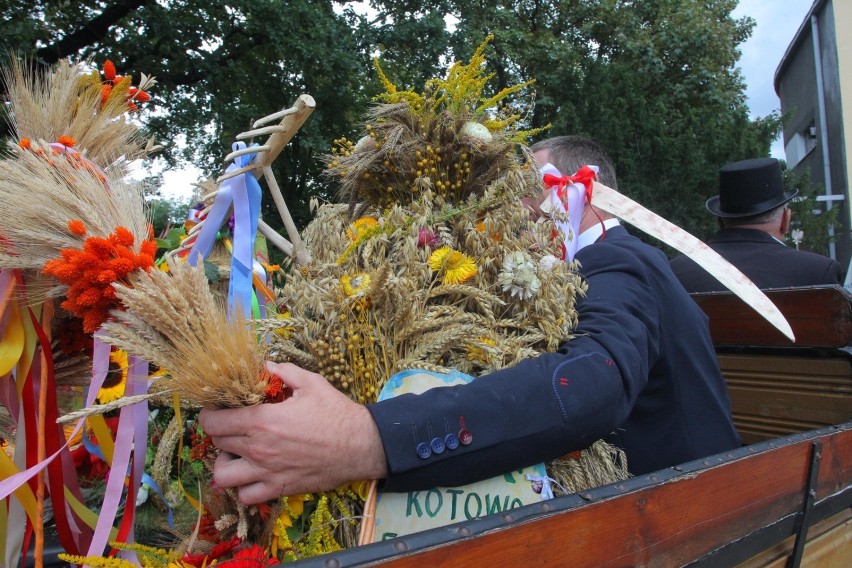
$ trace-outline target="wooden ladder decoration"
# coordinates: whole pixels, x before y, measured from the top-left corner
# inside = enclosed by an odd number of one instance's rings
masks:
[[[304,94],[299,96],[295,104],[291,107],[256,120],[252,125],[252,129],[238,134],[236,140],[241,141],[258,136],[269,135],[264,144],[234,151],[225,157],[226,164],[240,156],[248,154],[257,154],[256,158],[250,165],[230,171],[216,179],[217,186],[226,180],[251,171],[256,178],[264,177],[287,233],[289,240],[278,233],[261,219],[258,224],[258,231],[264,235],[270,243],[292,258],[300,267],[312,263],[311,255],[302,241],[271,168],[273,162],[315,109],[315,101],[310,95]],[[206,216],[210,209],[206,208],[202,213],[202,220],[188,232],[188,238],[197,235],[206,220]],[[189,238],[171,254],[177,254],[191,248],[195,239]],[[218,189],[201,198],[205,202],[218,194]],[[277,124],[264,126],[278,120]]]

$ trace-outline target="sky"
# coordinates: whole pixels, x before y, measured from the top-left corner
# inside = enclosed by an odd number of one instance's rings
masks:
[[[746,94],[752,118],[763,117],[780,108],[780,102],[774,89],[774,74],[785,52],[813,4],[813,0],[741,0],[733,13],[733,17],[751,16],[756,22],[751,38],[740,46],[742,54],[739,65],[746,83]],[[773,144],[771,152],[773,157],[784,159],[783,142],[779,139]]]
[[[751,38],[740,46],[742,54],[739,65],[746,83],[746,95],[752,117],[762,117],[780,109],[780,102],[774,90],[774,75],[780,61],[815,0],[741,0],[733,13],[733,17],[751,16],[756,22]],[[191,184],[199,180],[199,172],[193,168],[189,167],[176,171],[165,172],[162,190],[166,196],[186,200],[194,190]],[[784,159],[783,144],[779,138],[772,145],[771,156]]]

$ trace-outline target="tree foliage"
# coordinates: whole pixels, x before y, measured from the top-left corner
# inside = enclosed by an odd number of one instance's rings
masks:
[[[830,239],[830,232],[840,228],[837,218],[838,208],[834,208],[826,210],[817,201],[818,196],[824,194],[824,188],[812,182],[808,171],[798,175],[785,168],[783,172],[786,189],[798,189],[798,194],[788,205],[792,211],[791,230],[787,236],[789,244],[794,245],[796,241],[792,238],[794,231],[800,231],[801,239],[798,245],[800,249],[828,256]]]
[[[379,88],[369,60],[378,54],[394,83],[418,89],[453,60],[466,59],[488,33],[496,36],[487,49],[494,91],[530,78],[537,79],[535,106],[517,109],[532,128],[552,124],[549,135],[576,133],[592,137],[609,149],[619,172],[621,189],[652,209],[703,237],[714,230],[702,202],[716,192],[718,167],[730,161],[766,155],[781,122],[777,115],[751,120],[745,100],[743,79],[736,68],[740,44],[750,35],[754,21],[730,17],[737,0],[374,0],[368,4],[313,0],[84,0],[80,1],[10,0],[0,9],[3,48],[48,64],[62,57],[112,59],[122,72],[144,72],[158,77],[155,99],[161,110],[146,117],[151,132],[171,148],[166,157],[169,161],[190,160],[209,175],[219,175],[235,134],[248,128],[253,120],[288,106],[303,92],[317,100],[317,110],[277,161],[279,183],[300,225],[307,219],[306,205],[310,196],[331,197],[331,189],[323,185],[318,158],[338,136],[359,137],[359,117]],[[174,149],[181,134],[188,142],[182,155]],[[278,217],[266,210],[265,218],[274,225]]]

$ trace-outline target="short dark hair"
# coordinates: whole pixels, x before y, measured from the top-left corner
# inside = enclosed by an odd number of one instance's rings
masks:
[[[599,178],[601,183],[614,189],[618,189],[615,170],[611,159],[602,146],[589,139],[580,136],[568,135],[549,138],[533,144],[530,149],[534,152],[541,150],[549,151],[551,164],[565,175],[571,175],[584,165],[596,165],[599,169]]]

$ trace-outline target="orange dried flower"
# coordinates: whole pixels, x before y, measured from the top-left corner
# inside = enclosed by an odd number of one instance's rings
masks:
[[[132,112],[137,112],[138,110],[138,105],[131,101],[128,101],[127,104],[128,109]]]
[[[112,86],[108,84],[102,84],[101,87],[101,108],[105,105],[111,93]]]
[[[70,220],[67,225],[70,232],[78,236],[85,236],[87,232],[85,225],[82,221],[78,220]]]
[[[113,238],[115,243],[126,247],[130,247],[134,242],[134,237],[132,233],[126,228],[122,226],[117,226]]]
[[[32,144],[30,139],[28,138],[22,138],[18,143],[18,144],[21,148],[25,150],[29,150],[31,148]]]
[[[103,68],[103,74],[106,79],[110,81],[114,80],[116,77],[116,70],[115,66],[112,61],[108,59],[104,61]]]
[[[95,237],[91,237],[85,241],[83,249],[84,251],[93,255],[99,259],[107,259],[112,256],[114,248],[113,244],[106,239]]]
[[[118,274],[125,275],[129,272],[134,269],[134,264],[132,260],[125,258],[114,258],[109,261],[109,266],[112,270]]]
[[[83,321],[84,332],[89,333],[95,332],[107,318],[110,310],[119,305],[112,283],[124,282],[128,273],[137,268],[148,271],[154,264],[154,255],[148,251],[156,251],[156,243],[148,240],[141,242],[139,254],[130,249],[136,239],[128,229],[118,226],[108,238],[88,237],[83,243],[82,250],[69,248],[60,251],[60,256],[45,262],[43,272],[68,286],[66,298],[61,306]],[[69,230],[82,237],[87,230],[81,221],[69,221]]]
[[[128,90],[128,94],[130,99],[141,103],[147,102],[151,100],[151,96],[146,92],[135,87],[130,87]]]
[[[60,145],[61,144],[66,147],[72,147],[76,144],[76,140],[73,138],[69,136],[60,136],[57,141]]]
[[[89,307],[96,305],[102,296],[97,288],[87,288],[79,294],[75,296],[74,300],[78,306]]]
[[[97,277],[97,281],[103,284],[110,284],[117,280],[117,275],[114,271],[110,270],[104,270],[99,273]]]

